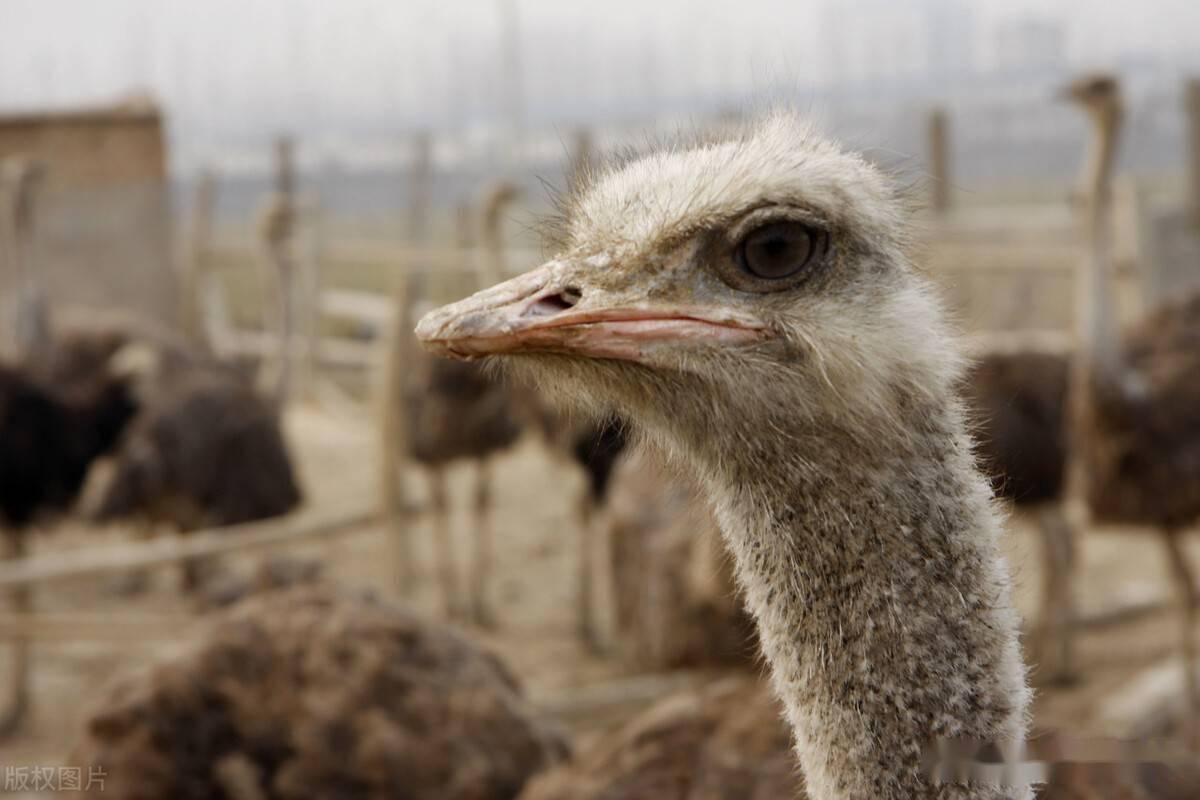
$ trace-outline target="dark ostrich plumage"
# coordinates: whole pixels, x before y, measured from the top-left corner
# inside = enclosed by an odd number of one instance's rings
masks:
[[[71,387],[70,391],[58,391],[13,368],[0,365],[0,513],[6,526],[20,530],[42,513],[67,510],[74,502],[93,460],[110,450],[138,409],[124,381],[110,379]]]
[[[412,456],[420,463],[439,465],[458,459],[489,454],[510,446],[520,435],[522,426],[514,402],[514,395],[504,383],[487,374],[480,365],[424,356],[414,368],[406,388],[408,436]]]
[[[212,368],[218,365],[212,356],[200,350],[171,330],[147,320],[137,319],[125,314],[89,311],[85,318],[70,312],[58,315],[51,340],[38,347],[31,357],[29,367],[39,380],[49,385],[63,387],[91,384],[113,373],[113,358],[127,345],[138,343],[155,356],[159,375],[172,375],[201,366]]]
[[[116,453],[114,468],[89,513],[100,522],[143,513],[170,521],[183,530],[237,524],[279,516],[298,506],[302,497],[274,407],[248,384],[223,372],[200,370],[187,373],[155,387],[148,405],[128,429]]]
[[[572,455],[587,473],[589,497],[590,502],[597,506],[602,505],[605,501],[613,472],[628,444],[628,430],[620,420],[611,417],[585,426],[574,432],[571,448]]]
[[[66,388],[91,385],[105,376],[131,368],[118,363],[128,351],[143,361],[125,378],[133,388],[139,408],[113,449],[113,467],[89,492],[86,513],[98,522],[141,514],[186,530],[266,519],[291,511],[302,499],[275,407],[255,389],[249,377],[159,325],[121,315],[93,315],[87,319],[67,320],[56,328],[53,340],[40,349],[30,366],[44,383]]]
[[[1123,342],[1124,375],[1119,388],[1095,384],[1091,401],[1084,410],[1082,443],[1087,465],[1087,497],[1094,519],[1107,522],[1159,525],[1168,528],[1185,527],[1200,518],[1200,293],[1177,303],[1160,308],[1129,331]]]
[[[792,741],[777,700],[766,681],[746,676],[725,679],[667,696],[632,718],[621,728],[600,738],[571,761],[537,776],[520,796],[520,800],[699,800],[765,800],[810,798],[795,762]],[[1078,763],[1051,763],[1048,781],[1037,788],[1037,800],[1182,800],[1196,797],[1200,786],[1200,770],[1191,765]],[[1053,732],[1035,731],[1027,740],[1029,761],[1062,762],[1063,737]]]
[[[1067,356],[1027,352],[988,354],[981,358],[968,373],[963,386],[964,396],[974,418],[974,430],[979,463],[990,479],[997,494],[1019,504],[1030,504],[1053,500],[1061,496],[1065,477],[1066,447],[1065,411],[1068,374]]]
[[[323,588],[300,588],[254,596],[212,617],[205,636],[184,654],[117,682],[93,710],[71,761],[105,769],[105,783],[95,796],[127,798],[411,798],[415,800],[512,800],[532,774],[564,758],[567,744],[557,729],[537,719],[503,662],[452,630],[421,620],[382,601]]]
[[[790,733],[782,721],[780,705],[764,682],[740,676],[669,696],[640,713],[619,730],[601,739],[574,761],[536,778],[521,796],[521,800],[635,800],[646,797],[661,800],[690,800],[694,798],[757,800],[807,797],[792,751]]]

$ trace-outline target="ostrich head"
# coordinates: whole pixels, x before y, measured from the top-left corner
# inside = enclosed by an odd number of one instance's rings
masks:
[[[1107,73],[1093,73],[1076,79],[1062,88],[1058,96],[1063,100],[1080,105],[1095,121],[1103,123],[1112,120],[1121,113],[1121,96],[1119,82],[1115,76]]]
[[[704,442],[719,428],[746,440],[765,430],[837,429],[868,435],[913,392],[943,392],[958,373],[956,349],[947,346],[937,302],[905,254],[911,224],[896,187],[870,164],[824,139],[792,115],[777,114],[731,140],[669,149],[597,175],[568,202],[561,254],[535,270],[428,314],[417,327],[418,338],[439,354],[467,358],[497,356],[576,406],[630,416],[669,446],[683,441]]]

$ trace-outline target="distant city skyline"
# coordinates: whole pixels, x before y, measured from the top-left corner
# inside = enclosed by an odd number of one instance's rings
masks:
[[[1133,4],[1021,0],[922,0],[901,4],[876,0],[789,2],[781,0],[655,0],[579,4],[540,0],[473,0],[469,2],[350,0],[334,4],[318,0],[211,0],[202,4],[161,3],[156,0],[0,0],[0,27],[10,34],[0,52],[0,111],[105,102],[133,90],[149,91],[167,110],[177,158],[186,163],[219,151],[259,142],[281,129],[362,147],[375,133],[418,129],[459,130],[506,124],[517,108],[530,126],[627,118],[660,108],[669,113],[687,112],[693,104],[816,91],[829,85],[1012,67],[1014,44],[1029,44],[1029,58],[1051,58],[1056,28],[1062,30],[1063,65],[1074,68],[1152,57],[1200,70],[1200,3],[1154,0]],[[515,59],[503,56],[501,8],[516,8]],[[506,76],[519,74],[519,104]],[[1028,22],[1038,41],[1020,32]]]

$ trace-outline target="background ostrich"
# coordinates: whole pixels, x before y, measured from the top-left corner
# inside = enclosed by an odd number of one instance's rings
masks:
[[[401,395],[386,402],[402,406],[402,439],[410,457],[424,469],[429,486],[434,545],[445,611],[448,616],[459,617],[465,612],[459,587],[450,525],[445,471],[454,462],[466,458],[475,461],[474,536],[469,579],[471,617],[482,626],[495,623],[488,599],[492,552],[490,456],[514,444],[522,429],[521,413],[512,389],[476,365],[434,357],[415,347],[410,332],[413,326],[412,306],[406,292],[400,296],[393,346],[398,352],[391,368],[400,373],[389,380],[389,385],[397,384]],[[484,207],[483,233],[493,243],[488,248],[487,276],[499,279],[502,269],[498,230],[503,209],[517,196],[514,186],[499,184],[489,190]],[[384,481],[398,481],[400,476],[385,468]],[[385,422],[384,436],[395,435]],[[388,441],[383,446],[390,449],[395,443]]]
[[[1028,699],[1008,575],[997,545],[1000,528],[986,483],[975,466],[956,389],[963,362],[931,290],[906,256],[909,221],[890,182],[859,158],[844,152],[789,115],[776,115],[743,137],[655,154],[602,176],[571,204],[568,245],[559,256],[540,268],[424,317],[417,335],[438,352],[465,357],[499,355],[570,400],[616,410],[698,475],[715,506],[794,737],[810,796],[822,800],[864,797],[1024,798],[1028,788],[974,783],[932,786],[919,766],[921,750],[939,735],[1005,742],[1023,737]]]
[[[187,347],[168,335],[144,336],[138,331],[99,326],[89,334],[76,331],[64,338],[60,365],[86,369],[88,355],[103,355],[105,347],[121,344],[107,356],[134,377],[141,410],[124,435],[110,465],[90,489],[85,511],[94,520],[102,523],[130,517],[141,520],[147,532],[166,524],[182,532],[277,517],[297,507],[302,497],[281,427],[280,412],[287,393],[290,329],[286,252],[291,210],[281,195],[268,198],[259,220],[269,256],[280,272],[279,286],[283,299],[280,367],[273,391],[261,393],[243,372]],[[184,563],[184,588],[195,589],[201,579],[201,562],[189,561]]]
[[[26,370],[41,384],[69,397],[120,374],[136,397],[137,410],[112,450],[112,460],[89,487],[84,511],[97,522],[133,516],[145,522],[144,532],[163,522],[183,531],[267,518],[288,512],[302,499],[280,428],[278,401],[285,394],[288,371],[283,367],[271,399],[257,393],[249,376],[161,326],[115,313],[58,313],[48,320],[32,246],[17,247],[18,267],[27,289],[17,317],[26,319]],[[292,211],[281,194],[268,199],[259,221],[270,259],[282,275],[278,282],[286,304],[287,246]],[[11,225],[19,242],[31,237],[34,211],[26,179]],[[198,579],[197,564],[185,563],[185,582],[191,587]],[[280,340],[286,347],[286,326]]]
[[[25,557],[29,530],[41,515],[64,512],[74,504],[92,461],[111,449],[137,409],[127,383],[111,372],[99,372],[66,387],[43,379],[36,368],[47,321],[44,299],[32,268],[34,191],[41,168],[22,159],[4,159],[0,164],[0,239],[19,281],[15,309],[17,350],[22,362],[18,365],[0,365],[0,530],[4,533],[6,557]],[[29,641],[22,639],[13,641],[10,699],[0,718],[0,737],[11,735],[19,726],[28,708]],[[10,592],[12,610],[22,613],[31,610],[31,588],[21,585]]]
[[[0,365],[0,525],[5,535],[8,558],[27,556],[27,532],[41,514],[67,511],[75,501],[91,463],[112,447],[137,408],[125,382],[113,376],[86,388],[78,387],[66,396],[36,382],[18,369]],[[29,641],[19,638],[12,645],[14,663],[11,675],[11,700],[0,718],[0,738],[14,733],[28,707]],[[15,612],[23,613],[31,610],[30,586],[13,588],[10,601]]]
[[[105,770],[103,797],[227,797],[241,800],[281,798],[400,797],[445,800],[505,800],[516,797],[529,776],[563,758],[567,749],[559,732],[535,719],[504,664],[457,634],[370,598],[343,594],[327,588],[302,588],[255,596],[211,618],[203,638],[188,652],[116,683],[92,712],[72,762]]]
[[[1072,496],[1086,498],[1086,511],[1094,521],[1150,525],[1160,530],[1183,607],[1183,649],[1185,676],[1192,713],[1192,739],[1195,744],[1200,708],[1195,629],[1198,598],[1194,574],[1181,545],[1182,533],[1200,518],[1200,295],[1192,295],[1155,311],[1121,337],[1117,329],[1111,245],[1112,229],[1110,188],[1123,112],[1118,83],[1111,75],[1096,75],[1076,81],[1064,92],[1087,112],[1093,131],[1084,196],[1088,262],[1078,278],[1077,317],[1079,348],[1072,365],[1070,389],[1072,445],[1068,476]]]

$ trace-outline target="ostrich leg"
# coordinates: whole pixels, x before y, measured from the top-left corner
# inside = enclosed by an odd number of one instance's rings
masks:
[[[490,461],[484,456],[477,461],[476,491],[474,500],[475,548],[471,570],[472,615],[475,622],[483,627],[492,628],[495,624],[495,617],[489,601],[488,589],[493,568],[494,554],[494,531],[492,525],[492,498]]]
[[[1200,682],[1197,675],[1197,648],[1194,628],[1197,608],[1200,598],[1197,592],[1193,571],[1183,547],[1182,531],[1177,528],[1165,528],[1163,533],[1168,552],[1171,570],[1182,605],[1182,652],[1185,672],[1184,681],[1189,705],[1186,738],[1189,746],[1194,749],[1200,748]]]
[[[428,468],[434,545],[437,561],[437,569],[443,595],[444,614],[449,618],[458,617],[460,608],[460,597],[454,561],[453,543],[448,517],[448,504],[444,469],[438,466]]]
[[[612,563],[611,524],[605,514],[596,492],[589,487],[579,499],[578,518],[580,532],[579,553],[579,629],[581,639],[594,654],[605,655],[612,650],[615,633],[615,592]]]
[[[9,737],[17,731],[27,713],[29,705],[29,678],[30,656],[28,639],[19,635],[12,640],[12,667],[9,704],[0,717],[0,739]],[[14,614],[20,616],[29,614],[32,609],[30,589],[29,585],[20,585],[11,590],[11,609]],[[22,530],[10,531],[11,552],[10,558],[24,558],[27,554],[26,535]]]
[[[151,585],[151,573],[148,568],[142,567],[127,571],[113,577],[107,584],[108,591],[119,596],[133,596],[145,593]],[[154,520],[144,515],[137,520],[133,533],[135,541],[144,542],[153,539],[158,532]]]
[[[597,634],[594,603],[595,604],[593,577],[594,573],[592,540],[594,532],[592,493],[589,487],[578,498],[579,555],[578,572],[578,621],[580,638],[594,653],[601,650]]]
[[[181,576],[180,581],[183,592],[190,594],[197,592],[213,577],[219,568],[219,561],[214,557],[193,557],[184,560],[181,565]]]
[[[1042,605],[1035,646],[1040,660],[1048,667],[1046,681],[1058,685],[1068,685],[1077,678],[1074,664],[1075,611],[1073,590],[1075,559],[1074,531],[1060,503],[1051,502],[1042,506],[1037,513],[1044,558]]]

